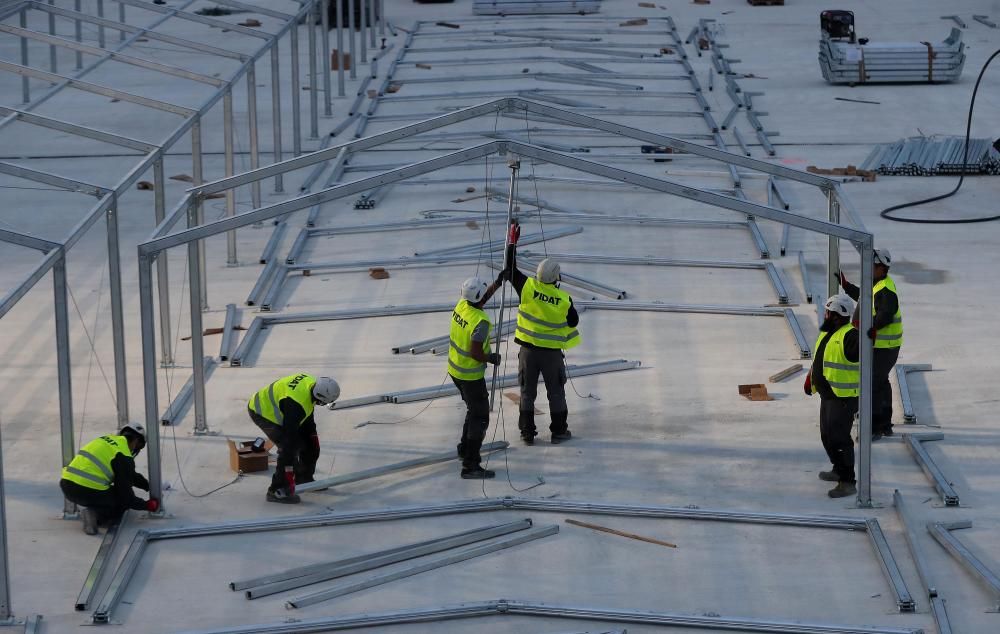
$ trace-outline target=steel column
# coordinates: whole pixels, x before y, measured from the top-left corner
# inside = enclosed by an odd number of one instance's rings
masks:
[[[368,4],[369,0],[357,0],[360,4],[361,11],[359,16],[360,22],[358,26],[360,46],[360,63],[367,63],[367,24]],[[354,0],[350,0],[351,8],[353,14]]]
[[[208,433],[206,413],[204,350],[202,313],[198,305],[201,295],[201,267],[198,250],[198,241],[188,242],[189,291],[191,339],[195,416],[194,434],[199,435]],[[197,221],[192,209],[189,209],[188,225],[193,226]]]
[[[161,336],[161,366],[166,367],[172,366],[174,362],[172,349],[169,289],[168,260],[167,253],[161,252],[156,259],[158,302]],[[158,226],[165,219],[165,183],[163,159],[161,158],[154,163],[154,210],[155,221]]]
[[[20,61],[23,66],[29,66],[29,61],[28,42],[26,37],[20,37]],[[29,77],[23,74],[21,79],[22,87],[22,102],[26,104],[30,103],[30,94]],[[27,9],[22,9],[19,16],[19,23],[22,28],[27,28]]]
[[[839,282],[836,277],[840,270],[839,245],[839,239],[834,236],[828,236],[828,264],[827,289],[827,297],[835,295],[840,292]],[[833,190],[828,190],[826,193],[828,201],[828,219],[830,223],[840,224],[840,205]],[[826,298],[822,298],[824,302]]]
[[[291,70],[291,102],[293,118],[293,154],[296,158],[302,154],[301,144],[301,98],[299,46],[299,41],[298,28],[295,27],[290,30],[290,53],[292,69]]]
[[[273,152],[275,164],[282,160],[282,130],[281,107],[280,66],[278,43],[276,41],[270,52],[271,69],[272,107]],[[274,193],[283,193],[283,174],[277,173],[274,178]]]
[[[193,185],[197,186],[203,183],[204,179],[201,130],[201,122],[200,118],[192,124],[191,130]],[[199,255],[200,269],[202,273],[200,306],[203,311],[208,309],[206,270],[205,245],[203,241],[199,243]],[[199,225],[204,223],[204,214],[203,201],[201,197],[194,197],[191,203],[194,209],[196,221]],[[172,354],[169,363],[173,364]]]
[[[373,61],[378,58],[375,52],[377,47],[375,29],[375,4],[376,0],[367,0],[367,13],[366,18],[369,37],[369,42],[373,55]]]
[[[117,196],[105,214],[106,219],[111,318],[114,355],[117,414],[119,425],[123,426],[129,421],[124,319],[122,308],[122,291]]]
[[[60,249],[60,256],[53,266],[54,304],[56,351],[57,366],[62,458],[62,466],[68,465],[75,456],[73,422],[71,370],[68,303],[68,286],[66,272],[65,252]],[[76,504],[64,499],[64,519],[76,513]]]
[[[233,102],[231,87],[226,90],[224,98],[224,122],[225,172],[228,177],[234,174],[234,137],[233,114]],[[234,266],[238,264],[237,254],[236,231],[228,231],[227,236],[227,265]],[[226,217],[232,217],[236,215],[235,189],[228,189],[226,193]],[[196,359],[201,357],[197,355]]]
[[[248,101],[248,119],[250,154],[250,170],[257,169],[259,165],[259,149],[257,103],[256,82],[256,65],[254,61],[250,61],[247,70],[246,77]],[[251,184],[251,198],[253,208],[258,208],[261,203],[261,182],[257,180]]]
[[[160,456],[160,444],[157,378],[156,371],[155,328],[153,302],[152,262],[151,256],[139,253],[138,260],[139,293],[140,307],[140,321],[142,350],[145,421],[147,432],[147,456],[149,491],[150,496],[160,500],[163,510],[162,486]]]
[[[317,6],[314,4],[307,16],[306,23],[308,30],[308,45],[309,61],[308,65],[309,73],[309,81],[310,123],[310,139],[318,139],[318,101],[317,78],[317,44],[315,20],[315,13]]]
[[[873,342],[866,336],[859,337],[860,353],[859,418],[859,449],[857,483],[857,503],[859,507],[871,507],[871,472],[873,359],[874,353]],[[861,275],[859,304],[860,316],[860,333],[867,333],[872,326],[873,316],[872,308],[873,294],[873,239],[869,237],[861,244]],[[835,244],[836,239],[831,237],[831,260],[836,254]],[[839,217],[839,201],[833,207]],[[839,271],[839,261],[837,265]]]
[[[123,24],[126,23],[125,3],[119,3],[119,22]],[[126,39],[126,35],[124,30],[119,30],[119,42],[124,42]]]
[[[356,53],[355,14],[354,10],[355,4],[358,0],[340,0],[347,4],[348,24],[349,47],[350,63],[350,67],[349,71],[351,80],[356,78],[356,68],[358,61]]]
[[[320,4],[321,18],[321,40],[323,52],[319,60],[323,71],[324,99],[324,116],[328,117],[332,117],[332,85],[330,63],[329,12],[330,0],[322,0]]]
[[[105,31],[103,25],[98,25],[98,42],[100,48],[105,48],[106,44]],[[100,19],[104,17],[104,0],[97,0],[97,15]]]
[[[52,72],[58,72],[57,48],[54,44],[50,44],[49,50],[50,56],[50,67]],[[56,34],[55,21],[55,16],[51,12],[48,16],[48,22],[49,34],[54,36]],[[48,5],[54,5],[55,0],[48,0]]]
[[[0,622],[12,619],[10,591],[10,582],[8,558],[7,532],[5,498],[2,451],[2,441],[0,441]]]
[[[74,19],[74,30],[75,40],[78,42],[82,42],[82,22],[78,19]],[[77,51],[75,55],[76,61],[76,70],[82,69],[82,51]],[[74,10],[79,13],[81,10],[81,0],[74,0]]]
[[[384,49],[385,29],[385,23],[386,19],[385,12],[384,0],[378,0],[378,15],[379,33],[379,37],[383,39],[382,45]]]
[[[345,55],[343,49],[343,19],[342,12],[344,4],[350,0],[334,0],[335,4],[335,20],[337,32],[337,45],[338,97],[345,97],[345,86],[344,71]]]

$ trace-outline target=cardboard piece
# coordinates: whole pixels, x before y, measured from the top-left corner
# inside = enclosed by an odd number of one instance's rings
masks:
[[[739,394],[752,401],[769,401],[774,400],[768,393],[765,384],[744,384],[738,386]]]
[[[268,459],[270,450],[274,445],[270,440],[266,440],[264,445],[265,451],[254,451],[252,445],[253,441],[242,441],[238,443],[228,438],[227,443],[229,447],[229,456],[230,466],[233,471],[247,473],[262,471],[268,470]]]
[[[331,51],[331,70],[339,70],[337,50],[335,49]],[[350,54],[345,52],[343,55],[344,61],[344,70],[350,70],[351,66],[351,58]]]

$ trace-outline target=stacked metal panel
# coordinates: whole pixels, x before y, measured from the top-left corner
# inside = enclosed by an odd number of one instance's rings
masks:
[[[863,164],[862,169],[876,170],[879,174],[913,176],[957,175],[963,172],[963,158],[965,154],[965,137],[944,137],[938,138],[914,137],[889,144],[876,145]],[[1000,174],[1000,161],[992,157],[990,152],[993,141],[989,139],[970,139],[964,173],[969,174]]]
[[[825,32],[820,41],[819,62],[823,77],[831,84],[933,82],[953,82],[961,76],[965,61],[964,44],[961,40],[961,30],[953,28],[948,38],[937,45],[929,42],[895,42],[857,44],[830,38]]]
[[[601,0],[474,0],[473,11],[474,15],[502,15],[539,14],[584,14],[600,12]]]

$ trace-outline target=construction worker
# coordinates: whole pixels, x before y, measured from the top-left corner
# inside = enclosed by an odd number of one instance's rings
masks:
[[[892,420],[892,391],[889,376],[898,358],[903,339],[903,326],[897,288],[889,273],[891,255],[887,249],[875,249],[873,265],[873,326],[867,331],[867,336],[874,341],[872,411],[872,440],[893,435]],[[840,285],[853,300],[859,301],[860,289],[849,282],[841,271],[839,277]]]
[[[842,293],[830,297],[826,302],[824,320],[814,348],[814,360],[805,380],[804,389],[807,396],[819,393],[821,398],[820,429],[822,443],[833,466],[831,471],[821,471],[818,475],[821,480],[838,483],[827,494],[832,498],[840,498],[857,493],[854,463],[854,443],[851,432],[855,415],[858,410],[858,399],[860,380],[859,349],[859,334],[850,320],[854,307],[853,299]]]
[[[249,400],[248,409],[250,418],[278,448],[277,465],[265,498],[271,502],[290,504],[298,503],[301,499],[295,492],[296,483],[313,482],[316,463],[320,454],[320,447],[314,415],[315,405],[328,405],[335,402],[341,393],[337,382],[329,377],[316,377],[303,373],[296,373],[279,379],[255,393]]]
[[[60,487],[66,499],[82,508],[80,515],[83,522],[83,531],[89,535],[96,535],[99,527],[117,524],[127,509],[155,512],[159,509],[159,501],[154,498],[144,500],[134,495],[133,486],[149,492],[149,484],[146,478],[135,471],[134,457],[146,446],[145,428],[139,423],[129,423],[115,435],[102,436],[86,444],[62,471]]]
[[[570,439],[572,435],[568,427],[568,410],[564,388],[567,378],[563,351],[580,344],[580,336],[577,328],[579,317],[569,294],[559,288],[560,266],[558,262],[547,257],[537,265],[535,278],[530,278],[516,268],[515,255],[519,227],[515,224],[512,228],[507,255],[508,266],[504,274],[520,297],[515,337],[515,342],[520,344],[518,374],[520,388],[519,425],[522,441],[531,446],[537,434],[534,417],[534,405],[540,373],[546,387],[551,419],[550,428],[552,444],[557,444]]]
[[[480,450],[488,427],[490,406],[485,377],[487,363],[498,365],[500,361],[500,354],[489,349],[492,326],[483,306],[503,283],[502,275],[491,285],[477,277],[469,278],[462,283],[461,296],[451,316],[448,372],[459,391],[467,407],[461,440],[457,447],[458,454],[462,461],[461,478],[466,479],[492,479],[496,472],[482,468]]]

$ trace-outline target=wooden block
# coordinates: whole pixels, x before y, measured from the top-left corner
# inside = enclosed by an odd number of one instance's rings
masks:
[[[337,50],[335,48],[331,53],[331,70],[339,70]],[[351,57],[349,53],[343,53],[344,65],[344,70],[350,70],[351,66]]]
[[[182,173],[180,174],[173,175],[169,177],[171,180],[175,180],[185,182],[193,182],[193,178],[189,175]]]
[[[710,0],[693,0],[693,3],[696,4],[702,5],[706,5],[710,4]]]
[[[391,84],[387,86],[386,91],[388,93],[395,93],[399,91],[401,87],[401,84]]]
[[[216,199],[221,199],[226,197],[226,193],[210,193],[212,194],[208,194],[203,197],[207,200]]]
[[[480,227],[477,222],[473,220],[470,220],[465,223],[466,227],[470,229],[475,230],[479,229]]]
[[[656,6],[654,3],[646,2],[639,2],[638,5],[639,7],[648,8],[656,8]]]
[[[515,404],[519,406],[521,401],[519,392],[503,392],[504,396],[510,400]],[[540,415],[544,413],[536,408],[535,407],[534,412],[535,415]]]
[[[380,267],[374,267],[369,269],[369,275],[374,279],[380,280],[385,279],[389,279],[390,275],[384,268]]]
[[[242,22],[238,23],[238,25],[248,27],[259,27],[263,24],[258,20],[253,18],[249,18]]]
[[[368,91],[367,89],[367,94],[368,98],[373,99],[377,98],[377,90],[373,89],[369,89]]]
[[[738,386],[739,394],[752,401],[770,401],[774,399],[769,395],[765,384],[744,384]]]
[[[154,190],[155,188],[154,184],[148,181],[139,181],[136,186],[137,190]]]
[[[649,24],[647,18],[638,18],[636,19],[630,19],[623,22],[619,24],[620,27],[631,26],[640,26]]]
[[[432,67],[433,66],[427,64],[421,63],[417,63],[415,64],[416,68],[427,69],[431,69]]]

